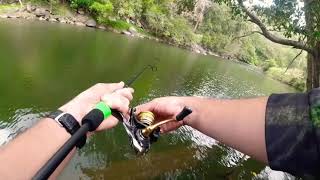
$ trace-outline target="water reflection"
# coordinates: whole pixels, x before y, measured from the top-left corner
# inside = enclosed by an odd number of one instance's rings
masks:
[[[29,128],[37,122],[40,118],[45,116],[48,112],[39,112],[38,109],[34,111],[34,108],[22,108],[24,109],[19,109],[11,110],[13,114],[8,120],[11,123],[9,123],[5,121],[0,121],[0,145],[4,144],[11,140],[12,139],[17,135],[23,132]]]

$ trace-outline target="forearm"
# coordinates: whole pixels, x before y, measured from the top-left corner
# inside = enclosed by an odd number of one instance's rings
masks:
[[[186,120],[187,124],[203,133],[220,141],[244,153],[264,162],[267,162],[267,158],[265,140],[265,116],[267,97],[260,98],[235,100],[222,100],[199,98],[186,98],[186,105],[192,107],[194,111],[193,115]]]
[[[6,162],[1,164],[0,165],[0,170],[1,178],[6,179],[31,179],[35,174],[59,149],[71,136],[69,133],[74,130],[75,126],[68,124],[66,128],[62,127],[52,119],[47,118],[42,120],[33,127],[22,134],[5,146],[0,148],[0,162]],[[59,109],[73,116],[80,124],[80,121],[87,113],[91,111],[94,106],[102,100],[111,108],[119,111],[124,114],[128,112],[130,100],[132,100],[133,89],[129,88],[124,88],[124,82],[107,84],[100,83],[95,85],[81,93]],[[105,130],[114,127],[119,121],[115,118],[111,116],[104,120],[96,130]],[[74,155],[75,149],[73,149],[51,177],[56,177],[70,159]],[[70,116],[64,121],[71,121]],[[60,121],[61,117],[58,120]]]
[[[6,162],[1,164],[0,165],[0,172],[1,176],[5,179],[31,179],[35,174],[51,157],[70,137],[70,135],[64,128],[59,126],[54,120],[47,118],[43,119],[33,127],[24,133],[20,135],[11,142],[5,146],[0,149],[0,162]]]

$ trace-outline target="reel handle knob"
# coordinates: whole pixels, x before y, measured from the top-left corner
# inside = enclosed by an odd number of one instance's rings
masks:
[[[192,113],[192,109],[186,106],[185,106],[181,112],[176,116],[176,120],[179,121],[183,120],[185,117]]]

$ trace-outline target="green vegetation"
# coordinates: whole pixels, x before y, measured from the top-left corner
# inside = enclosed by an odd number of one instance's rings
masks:
[[[0,3],[0,13],[5,13],[9,10],[15,9],[19,9],[20,7],[20,5],[16,4],[5,4],[1,5]]]
[[[100,23],[118,30],[127,30],[132,26],[142,33],[154,36],[175,45],[189,49],[199,45],[209,52],[213,52],[229,59],[236,59],[259,67],[272,77],[291,85],[301,90],[305,90],[306,68],[306,53],[302,53],[298,58],[294,57],[301,51],[274,43],[261,36],[261,32],[257,33],[259,29],[250,22],[246,21],[244,13],[238,5],[232,6],[232,3],[222,4],[218,4],[213,2],[230,2],[226,0],[211,1],[207,0],[71,0],[68,2],[55,3],[57,0],[49,0],[50,5],[56,7],[60,4],[66,4],[76,11],[82,11],[91,15]],[[285,34],[277,33],[276,35],[283,37],[289,33],[291,37],[295,38],[295,34],[291,31]],[[60,14],[66,11],[60,8],[52,8]],[[49,2],[43,0],[29,0],[39,2]],[[257,12],[262,13],[264,9],[260,8]],[[288,65],[290,65],[289,70],[284,73]],[[235,16],[236,13],[241,16]],[[295,62],[291,62],[295,58]]]
[[[217,2],[227,4],[232,9],[233,15],[248,20],[259,27],[259,33],[268,39],[276,43],[295,48],[307,53],[307,76],[306,84],[307,90],[320,87],[320,12],[320,1],[310,0],[273,0],[271,4],[267,5],[261,5],[261,3],[251,4],[251,8],[247,4],[253,1],[249,0],[214,0]],[[281,32],[280,35],[275,32]],[[265,2],[264,0],[259,2]]]
[[[298,90],[300,91],[304,91],[305,87],[305,73],[299,69],[294,68],[290,69],[286,72],[285,70],[286,70],[285,68],[275,67],[271,67],[265,72],[269,75],[275,79],[285,83],[294,87]]]

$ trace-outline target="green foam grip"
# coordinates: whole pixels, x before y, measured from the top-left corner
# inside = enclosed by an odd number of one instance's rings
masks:
[[[96,103],[95,109],[99,109],[103,114],[104,115],[104,119],[106,119],[110,116],[112,112],[111,113],[111,108],[103,102],[102,101],[100,102],[97,104]]]

